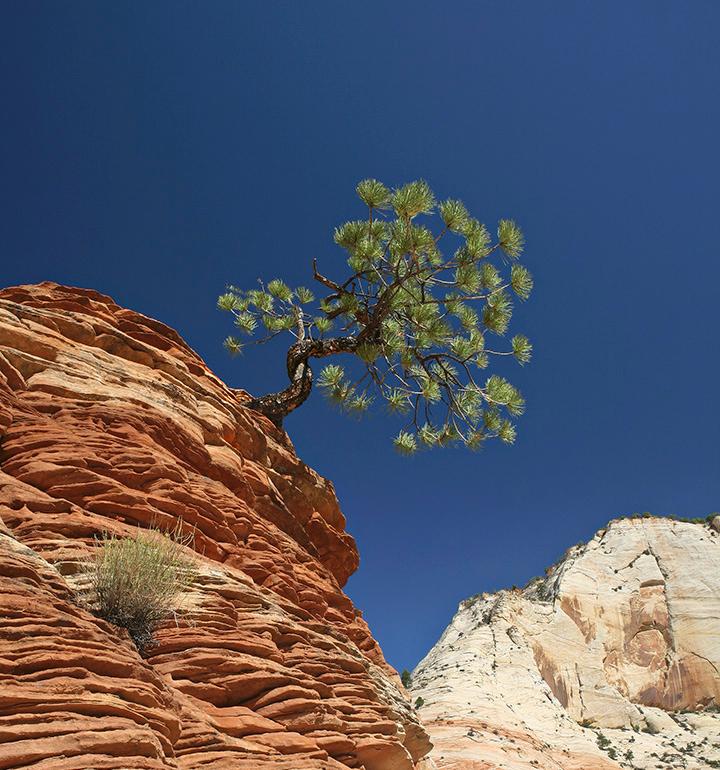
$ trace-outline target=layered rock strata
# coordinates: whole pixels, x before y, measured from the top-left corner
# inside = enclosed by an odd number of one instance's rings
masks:
[[[412,678],[413,696],[424,700],[420,713],[436,747],[431,754],[440,769],[471,770],[502,768],[509,770],[607,770],[619,768],[685,768],[697,770],[720,766],[720,522],[701,524],[654,518],[614,520],[587,544],[574,547],[544,577],[533,580],[525,589],[478,595],[463,602],[440,640],[416,669]]]
[[[340,589],[359,562],[331,484],[298,460],[286,435],[243,405],[244,394],[224,386],[174,331],[93,291],[43,284],[0,291],[0,768],[71,770],[100,768],[237,770],[316,769],[412,770],[430,748],[428,739],[364,620]],[[199,575],[186,599],[186,611],[160,629],[156,643],[142,658],[125,632],[91,615],[78,599],[81,566],[102,531],[130,537],[141,526],[172,530],[180,523],[193,534]]]

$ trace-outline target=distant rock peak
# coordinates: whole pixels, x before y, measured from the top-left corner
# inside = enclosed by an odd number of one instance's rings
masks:
[[[720,761],[720,540],[714,518],[703,524],[649,516],[614,520],[587,543],[572,547],[546,574],[520,589],[478,595],[464,602],[436,645],[418,666],[412,676],[412,695],[423,699],[421,715],[435,745],[431,755],[438,767],[468,770],[487,768],[570,770],[627,767],[655,769],[657,757],[677,755],[677,767],[710,768]]]

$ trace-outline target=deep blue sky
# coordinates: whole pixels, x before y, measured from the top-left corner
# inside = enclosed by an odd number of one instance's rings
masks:
[[[302,458],[333,480],[363,561],[348,587],[394,666],[411,668],[437,639],[462,597],[524,582],[614,516],[636,510],[697,516],[720,508],[718,381],[720,54],[720,2],[359,2],[5,2],[0,13],[0,284],[53,280],[100,289],[124,304],[173,325],[228,383],[260,393],[283,385],[283,353],[277,346],[230,360],[220,346],[231,320],[213,306],[226,281],[251,287],[259,275],[308,284],[312,256],[330,273],[344,265],[331,240],[332,226],[361,212],[353,188],[362,177],[375,176],[393,185],[424,176],[441,196],[460,196],[487,225],[513,215],[525,228],[537,292],[517,315],[517,327],[535,342],[536,359],[517,379],[529,401],[516,446],[489,445],[479,456],[449,449],[403,460],[390,447],[396,427],[384,414],[355,423],[332,411],[318,394],[286,423]]]

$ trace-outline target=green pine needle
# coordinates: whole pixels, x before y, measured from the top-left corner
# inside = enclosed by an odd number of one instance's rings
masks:
[[[498,232],[498,238],[501,248],[510,258],[514,259],[519,258],[523,251],[524,247],[524,237],[522,232],[516,223],[512,220],[506,220],[504,219],[499,221]]]
[[[269,281],[267,289],[270,294],[277,299],[287,302],[292,298],[293,294],[291,289],[282,281],[278,279]]]
[[[527,300],[529,297],[533,288],[533,278],[529,271],[524,267],[520,265],[514,264],[511,269],[511,285],[514,292],[523,300]]]
[[[237,338],[232,336],[228,336],[224,341],[223,344],[226,350],[233,356],[235,356],[242,353],[243,344],[242,341]]]
[[[404,455],[410,455],[416,452],[417,448],[417,442],[414,435],[405,431],[401,431],[394,440],[394,446],[398,452]]]
[[[255,330],[257,326],[257,319],[251,312],[243,312],[236,315],[235,320],[235,325],[244,332],[251,335]]]
[[[358,195],[369,208],[383,209],[389,206],[391,195],[390,190],[383,184],[375,179],[366,179],[357,184],[356,191]]]
[[[512,305],[507,296],[504,292],[498,292],[491,297],[483,309],[483,324],[490,330],[501,336],[505,334],[508,328],[512,313]]]
[[[469,216],[466,207],[461,201],[449,199],[439,204],[439,209],[441,217],[446,227],[453,232],[463,233],[468,224]]]
[[[502,279],[499,272],[495,266],[489,262],[483,262],[480,267],[480,279],[482,287],[487,290],[492,291],[499,287],[502,283]]]
[[[526,364],[531,360],[532,354],[532,345],[528,339],[528,338],[523,335],[515,335],[511,341],[513,354],[517,361],[522,365]]]
[[[420,214],[430,213],[433,209],[435,205],[435,197],[426,181],[421,180],[406,184],[394,191],[391,198],[393,207],[397,215],[404,220],[409,220]]]
[[[295,294],[298,300],[302,304],[308,304],[314,301],[315,297],[312,291],[304,286],[296,287]]]
[[[467,435],[465,439],[465,443],[468,448],[474,451],[478,451],[482,448],[483,444],[487,437],[485,433],[481,430],[472,430]]]
[[[217,305],[218,309],[225,311],[232,311],[236,308],[237,296],[232,293],[226,293],[219,296],[217,301]]]
[[[428,447],[435,446],[439,441],[440,437],[438,432],[434,429],[432,425],[425,423],[418,431],[418,437],[423,444]]]
[[[506,420],[501,423],[497,433],[500,440],[509,445],[513,444],[516,439],[516,430],[514,425],[508,420]]]
[[[377,359],[381,352],[380,348],[376,345],[368,343],[363,343],[356,348],[357,355],[366,363],[372,363]]]
[[[410,408],[410,401],[406,392],[399,389],[392,389],[386,396],[388,407],[391,412],[402,413],[406,413]]]
[[[322,316],[312,319],[316,327],[321,334],[327,333],[331,329],[333,325],[332,320]]]
[[[466,241],[464,246],[469,257],[474,260],[481,259],[489,254],[491,240],[490,235],[484,224],[475,219],[470,219],[464,231]]]
[[[363,394],[350,398],[345,405],[347,410],[354,413],[359,414],[366,412],[372,404],[373,400],[370,396]]]
[[[455,284],[457,288],[470,295],[477,293],[481,284],[481,274],[474,264],[463,264],[456,269],[455,276]]]
[[[345,375],[344,368],[338,365],[331,364],[326,366],[322,369],[318,378],[318,385],[322,388],[335,388],[339,386],[343,380]]]

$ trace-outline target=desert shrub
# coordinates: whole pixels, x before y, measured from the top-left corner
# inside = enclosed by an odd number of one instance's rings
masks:
[[[143,651],[152,643],[154,632],[160,623],[178,611],[182,592],[188,588],[195,578],[197,570],[194,562],[186,554],[184,548],[192,538],[179,536],[179,530],[169,535],[156,529],[140,530],[132,537],[120,538],[112,534],[104,533],[97,539],[94,551],[87,564],[91,608],[97,616],[127,630],[139,650]]]
[[[401,672],[401,681],[404,687],[407,688],[410,686],[411,680],[411,673],[406,669]]]
[[[422,697],[418,697],[415,701],[414,707],[417,709],[421,708],[424,704],[424,700]]]
[[[600,749],[607,750],[611,745],[610,741],[602,732],[598,732],[597,737],[597,743]]]

